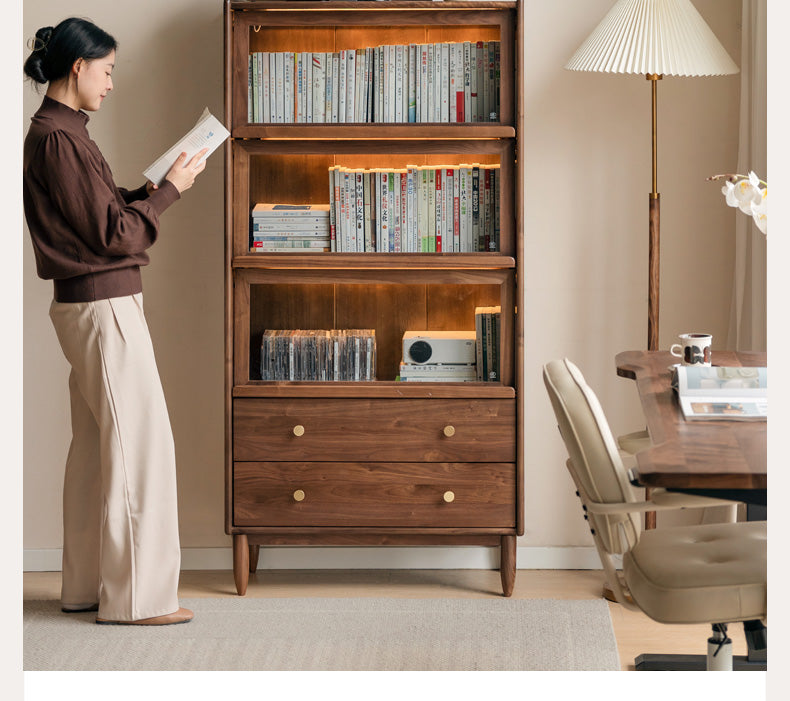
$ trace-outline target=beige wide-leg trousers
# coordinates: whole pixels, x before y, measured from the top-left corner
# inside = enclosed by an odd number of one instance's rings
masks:
[[[143,308],[142,293],[131,296],[81,303],[51,303],[50,315],[63,351],[72,368],[69,380],[73,436],[66,464],[63,501],[64,527],[62,602],[65,607],[83,607],[99,602],[99,617],[110,620],[134,620],[172,613],[178,609],[177,589],[180,565],[176,491],[175,455],[171,427]]]

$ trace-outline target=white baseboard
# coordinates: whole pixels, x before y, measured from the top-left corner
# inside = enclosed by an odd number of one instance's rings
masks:
[[[499,548],[463,547],[293,547],[280,546],[276,547],[261,547],[258,569],[497,569],[499,565]],[[524,547],[517,547],[517,569],[602,569],[595,547]],[[215,548],[182,548],[181,570],[232,570],[232,549],[228,547]],[[62,549],[28,549],[23,553],[23,570],[28,572],[61,570]]]

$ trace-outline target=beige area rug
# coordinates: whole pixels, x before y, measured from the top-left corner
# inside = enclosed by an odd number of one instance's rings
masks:
[[[111,626],[95,625],[95,613],[62,614],[59,601],[24,601],[24,670],[344,670],[464,671],[469,670],[620,670],[620,665],[608,606],[604,600],[424,599],[382,598],[182,598],[181,605],[195,610],[195,619],[187,624],[159,627]]]

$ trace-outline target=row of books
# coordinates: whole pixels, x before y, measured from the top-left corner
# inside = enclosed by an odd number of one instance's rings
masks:
[[[498,251],[500,240],[500,171],[498,165],[463,164],[442,166],[408,166],[403,169],[351,169],[336,165],[329,169],[330,208],[329,215],[331,250],[339,252],[469,252]]]
[[[251,222],[252,252],[279,252],[293,250],[304,252],[325,252],[330,250],[329,205],[259,203],[252,209]]]
[[[501,306],[491,306],[489,307],[475,307],[476,354],[476,372],[478,381],[489,382],[497,382],[501,380],[500,362],[501,320]]]
[[[283,381],[371,381],[376,379],[376,344],[375,329],[289,330],[276,330],[266,329],[262,335],[260,371],[262,380]]]
[[[253,52],[248,58],[248,122],[255,123],[459,123],[498,122],[500,117],[500,41],[495,41],[461,42],[378,46],[329,52]]]

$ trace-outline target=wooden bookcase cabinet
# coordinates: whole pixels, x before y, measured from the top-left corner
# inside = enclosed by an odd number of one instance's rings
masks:
[[[225,117],[233,135],[226,149],[226,355],[226,532],[233,536],[234,576],[238,593],[245,594],[249,573],[255,571],[261,545],[500,545],[502,590],[509,597],[515,581],[515,537],[523,533],[523,460],[521,443],[523,326],[521,321],[522,265],[520,120],[519,90],[521,19],[517,2],[249,2],[225,0]],[[331,51],[392,43],[417,43],[494,39],[501,42],[501,114],[499,123],[437,124],[254,124],[247,123],[247,55],[255,51]],[[255,202],[327,203],[329,166],[361,168],[472,162],[500,165],[500,251],[481,253],[250,253],[249,212]],[[375,328],[377,341],[376,382],[273,382],[260,380],[260,337],[266,328]],[[493,305],[502,306],[501,381],[481,383],[395,383],[405,329],[474,329],[474,307]]]

